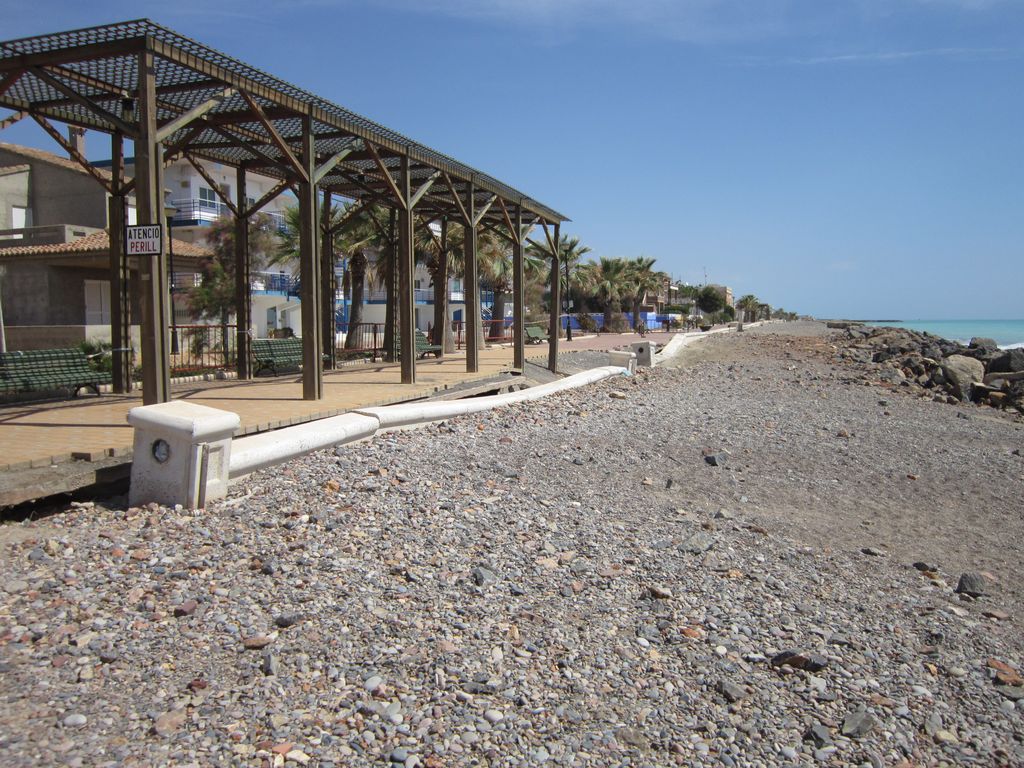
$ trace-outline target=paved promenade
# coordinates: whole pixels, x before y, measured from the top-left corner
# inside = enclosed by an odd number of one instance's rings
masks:
[[[172,385],[172,397],[238,413],[245,434],[331,416],[357,408],[428,397],[450,388],[501,374],[512,367],[512,347],[498,346],[481,351],[478,374],[465,373],[465,351],[445,356],[443,360],[417,360],[417,384],[401,385],[398,364],[374,364],[351,366],[324,373],[324,400],[303,401],[301,377],[296,373],[244,382],[233,381],[201,382]],[[77,459],[97,460],[106,456],[126,455],[132,442],[132,431],[125,419],[130,408],[141,405],[141,393],[126,395],[103,394],[100,398],[85,394],[75,399],[0,406],[0,471],[14,471]],[[613,349],[637,340],[633,334],[577,337],[571,343],[561,342],[560,351]],[[541,344],[526,347],[527,360],[546,365],[548,346]],[[672,337],[668,334],[651,334],[647,338],[663,344]]]

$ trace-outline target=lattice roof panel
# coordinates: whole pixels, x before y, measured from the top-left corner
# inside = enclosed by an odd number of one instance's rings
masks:
[[[324,184],[358,197],[367,193],[342,175],[344,170],[365,177],[359,181],[379,195],[389,193],[375,161],[368,157],[360,138],[378,145],[382,162],[391,170],[399,167],[399,154],[410,157],[415,182],[421,182],[437,170],[446,171],[461,196],[470,181],[476,186],[476,205],[484,205],[494,194],[552,222],[567,220],[563,215],[490,176],[343,107],[148,20],[137,20],[10,41],[0,43],[0,105],[16,110],[24,110],[41,117],[112,132],[119,123],[134,126],[134,103],[139,85],[139,54],[148,49],[154,53],[158,122],[164,124],[222,94],[227,86],[248,92],[266,113],[270,125],[297,156],[301,150],[302,116],[311,117],[317,157],[323,160],[348,147],[356,155],[324,178]],[[188,148],[196,154],[230,164],[252,162],[264,174],[288,179],[292,172],[269,130],[251,111],[248,102],[236,90],[207,112],[205,118],[212,126],[191,137]],[[433,205],[455,211],[447,184],[436,184],[429,198]],[[194,123],[167,136],[164,146],[172,146],[190,136]],[[62,89],[99,107],[92,110]],[[46,81],[50,78],[61,84],[61,89]],[[275,161],[276,166],[268,166],[264,158]]]

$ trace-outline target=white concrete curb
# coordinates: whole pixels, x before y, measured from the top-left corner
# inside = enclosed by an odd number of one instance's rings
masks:
[[[129,420],[136,427],[130,495],[132,505],[139,505],[154,501],[168,506],[181,505],[192,510],[225,495],[228,483],[254,471],[270,467],[314,451],[373,437],[379,430],[432,422],[541,398],[555,393],[587,385],[617,375],[630,375],[628,369],[617,366],[603,366],[522,391],[456,401],[441,401],[403,404],[365,409],[257,435],[232,439],[231,433],[238,425],[238,416],[231,412],[175,402],[131,409]],[[217,439],[215,444],[206,441],[211,434]]]

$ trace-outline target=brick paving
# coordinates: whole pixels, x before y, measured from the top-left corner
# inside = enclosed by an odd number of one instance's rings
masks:
[[[172,385],[172,397],[239,413],[242,435],[330,416],[357,408],[425,397],[466,382],[493,377],[512,368],[512,350],[509,345],[481,350],[479,374],[466,374],[464,351],[439,359],[417,360],[417,384],[401,385],[398,364],[369,364],[325,372],[323,401],[303,401],[301,377],[298,373],[246,381],[204,382]],[[126,420],[128,409],[142,404],[140,392],[129,395],[105,394],[99,398],[87,395],[71,400],[10,404],[0,407],[0,471],[14,471],[77,459],[95,461],[107,456],[126,456],[130,451],[133,433]],[[639,338],[631,334],[580,337],[560,344],[560,351],[612,349],[626,345]],[[547,344],[527,346],[526,358],[538,363],[547,359]],[[656,343],[668,342],[670,334],[648,334]]]

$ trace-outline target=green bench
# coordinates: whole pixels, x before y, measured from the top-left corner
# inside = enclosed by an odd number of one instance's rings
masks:
[[[438,358],[444,349],[441,345],[431,344],[425,333],[422,330],[416,329],[416,357],[424,358],[429,354],[433,354]],[[401,345],[400,338],[396,337],[396,343],[395,348],[396,354],[400,359],[401,349]]]
[[[6,393],[68,389],[74,398],[82,388],[90,388],[99,396],[99,385],[111,383],[111,373],[92,370],[85,354],[78,349],[50,349],[44,350],[13,351],[0,354],[0,392]]]
[[[251,352],[255,365],[254,376],[265,370],[270,370],[274,375],[278,375],[280,368],[297,368],[302,365],[303,358],[302,338],[284,338],[252,339]]]
[[[548,335],[541,327],[528,325],[529,326],[525,326],[526,342],[532,344],[546,343],[549,339]]]

